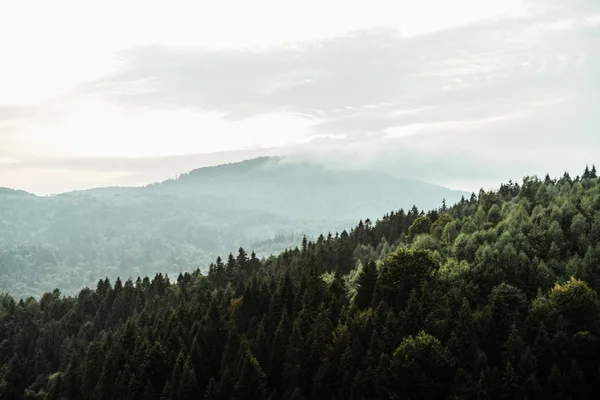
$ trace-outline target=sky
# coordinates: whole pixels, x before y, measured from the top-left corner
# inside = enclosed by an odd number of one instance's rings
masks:
[[[92,4],[79,1],[25,1],[0,3],[0,185],[46,194],[99,186],[139,185],[162,180],[194,168],[265,155],[279,154],[341,167],[382,169],[393,173],[468,191],[496,187],[502,182],[533,174],[579,174],[587,164],[600,162],[600,3],[596,0],[521,0],[389,1],[351,2],[339,0],[288,2],[270,0],[205,2],[191,1],[105,1]]]

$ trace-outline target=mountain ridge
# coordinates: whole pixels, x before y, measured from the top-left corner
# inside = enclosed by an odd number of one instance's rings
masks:
[[[215,165],[200,167],[181,173],[175,178],[171,178],[138,186],[124,186],[116,185],[69,191],[60,193],[55,195],[80,194],[104,190],[134,190],[164,186],[200,178],[205,177],[224,172],[248,173],[262,167],[277,166],[289,166],[306,167],[314,169],[318,169],[324,172],[341,174],[346,173],[353,173],[372,174],[391,179],[420,184],[424,184],[439,188],[447,189],[453,192],[459,192],[463,194],[471,194],[465,191],[449,188],[442,185],[407,177],[398,176],[388,172],[371,169],[329,167],[319,163],[313,163],[309,161],[302,161],[284,156],[262,156]]]

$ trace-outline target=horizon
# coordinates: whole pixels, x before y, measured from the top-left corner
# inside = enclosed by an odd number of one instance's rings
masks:
[[[171,180],[178,180],[182,176],[202,169],[222,166],[239,164],[253,161],[264,158],[269,159],[279,158],[286,159],[286,156],[274,155],[268,155],[249,158],[244,158],[226,162],[214,164],[209,164],[181,172],[162,180],[147,182],[136,184],[130,184],[103,186],[93,186],[60,192],[38,193],[26,190],[21,188],[4,186],[0,185],[0,189],[6,189],[18,192],[24,192],[39,197],[53,197],[71,193],[84,192],[89,190],[119,188],[119,189],[138,188],[143,188],[157,184],[161,184]],[[573,177],[579,177],[582,175],[573,171],[565,171],[561,174],[553,175],[546,172],[543,176],[535,174],[531,175],[526,175],[517,180],[511,179],[507,181],[499,182],[494,186],[490,187],[481,187],[474,190],[468,190],[440,185],[436,183],[423,180],[415,180],[430,185],[439,186],[452,191],[461,192],[465,194],[476,194],[481,190],[488,192],[497,191],[501,185],[510,182],[520,184],[526,177],[534,177],[541,179],[547,175],[554,180],[558,179],[566,173]],[[401,179],[410,180],[413,178],[390,174],[383,171],[377,171],[372,169],[373,172],[382,172],[396,178]],[[293,163],[311,162],[300,159],[288,158]],[[596,171],[595,164],[586,164],[585,168]],[[334,167],[333,170],[348,171],[348,169],[338,168]],[[320,165],[317,162],[313,165]],[[206,153],[210,155],[215,153]]]
[[[173,180],[178,180],[183,176],[200,170],[205,169],[223,166],[240,164],[248,162],[256,161],[260,159],[277,159],[286,160],[286,156],[270,155],[256,157],[239,159],[239,160],[215,164],[209,164],[181,172],[174,175],[163,180],[127,185],[94,186],[62,192],[44,193],[37,193],[14,187],[0,186],[0,189],[6,189],[18,192],[23,192],[40,197],[52,197],[72,193],[83,192],[91,190],[117,188],[123,189],[134,188],[143,188],[157,184],[161,184]],[[452,191],[467,193],[471,192],[459,189],[447,187],[430,182],[419,180],[414,181],[420,182],[435,186],[439,186]],[[370,170],[375,173],[381,173],[395,178],[409,181],[414,179],[409,178],[386,173],[382,171]],[[311,161],[301,160],[289,159],[290,164],[309,163]],[[351,170],[340,168],[332,168],[333,171],[351,171]],[[312,165],[321,166],[318,162]]]

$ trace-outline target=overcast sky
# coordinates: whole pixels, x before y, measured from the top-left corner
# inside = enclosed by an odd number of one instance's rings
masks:
[[[520,179],[526,174],[579,172],[589,163],[600,162],[600,0],[452,0],[347,2],[342,0],[286,2],[272,0],[200,2],[196,1],[101,1],[3,2],[0,6],[0,184],[42,194],[96,186],[145,184],[202,166],[268,154],[289,154],[342,166],[370,166],[464,190],[495,187],[509,178]]]

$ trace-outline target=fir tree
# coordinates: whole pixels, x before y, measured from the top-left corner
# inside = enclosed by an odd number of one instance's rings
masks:
[[[364,309],[370,307],[371,305],[373,294],[377,280],[377,270],[375,262],[369,261],[363,268],[358,276],[357,285],[357,292],[354,301],[356,305],[359,309]]]
[[[233,393],[233,399],[238,400],[249,400],[265,398],[267,391],[266,387],[267,381],[266,377],[255,357],[248,350],[246,353]]]

